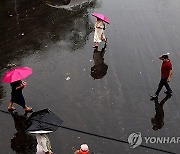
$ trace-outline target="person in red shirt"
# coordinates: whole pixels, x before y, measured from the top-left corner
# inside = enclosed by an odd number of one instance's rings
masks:
[[[165,86],[167,90],[167,91],[164,92],[167,94],[171,94],[172,92],[172,91],[168,83],[168,81],[169,83],[172,75],[172,65],[170,60],[167,54],[161,56],[158,58],[164,62],[162,62],[161,71],[161,79],[159,83],[157,91],[156,91],[154,96],[150,96],[153,98],[151,99],[156,98],[158,97],[161,90],[163,86]]]
[[[82,144],[80,147],[80,149],[75,151],[74,154],[90,154],[89,151],[88,145],[86,144]]]

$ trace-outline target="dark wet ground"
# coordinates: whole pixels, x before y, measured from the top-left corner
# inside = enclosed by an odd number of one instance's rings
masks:
[[[32,0],[29,1],[3,0],[0,3],[0,17],[1,21],[0,32],[0,77],[6,71],[9,65],[25,65],[33,68],[33,75],[27,78],[28,86],[24,91],[24,95],[28,103],[36,111],[45,108],[49,108],[60,117],[64,121],[63,126],[127,141],[128,136],[132,133],[137,132],[141,132],[142,136],[175,137],[180,136],[179,129],[180,107],[179,100],[180,87],[179,89],[180,69],[179,63],[180,55],[180,2],[177,0],[147,0],[149,1],[137,0],[130,1],[124,0],[98,1],[94,4],[71,12],[46,5],[45,2]],[[72,147],[78,148],[81,143],[87,143],[92,151],[98,154],[115,154],[124,153],[134,154],[145,153],[156,154],[163,153],[157,151],[139,147],[131,150],[128,144],[111,141],[82,134],[66,130],[60,128],[55,132],[50,134],[53,150],[55,154],[69,154],[73,153]],[[0,130],[0,154],[34,154],[36,143],[34,136],[22,133],[22,124],[18,124],[17,120],[7,113],[0,112],[1,129]],[[164,125],[160,130],[156,131],[152,130],[151,118],[155,118],[155,103],[149,101],[151,95],[156,90],[160,77],[160,67],[161,63],[158,58],[161,54],[169,52],[172,61],[174,73],[170,84],[173,90],[173,96],[163,105],[164,115]],[[110,18],[111,24],[106,27],[106,34],[108,38],[107,48],[104,54],[104,65],[108,65],[107,72],[102,79],[96,80],[91,76],[91,70],[94,65],[93,54],[93,26],[95,19],[89,14],[93,11],[102,12]],[[8,103],[10,98],[10,84],[0,83],[0,102],[1,110],[7,110]],[[179,144],[146,144],[143,141],[143,145],[177,153],[180,149]],[[165,96],[163,89],[158,100],[161,101]],[[16,105],[19,114],[23,114],[23,110]]]

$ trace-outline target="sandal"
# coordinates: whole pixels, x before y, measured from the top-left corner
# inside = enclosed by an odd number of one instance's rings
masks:
[[[17,110],[13,107],[8,107],[8,111],[12,111]]]
[[[25,111],[30,112],[32,111],[32,108],[31,107],[27,107],[26,106]]]

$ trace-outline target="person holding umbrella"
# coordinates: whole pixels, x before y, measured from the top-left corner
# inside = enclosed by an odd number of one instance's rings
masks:
[[[20,66],[14,68],[9,71],[6,72],[3,77],[3,82],[9,82],[11,86],[12,90],[11,95],[11,99],[8,108],[9,111],[12,111],[16,109],[13,107],[13,103],[16,103],[24,108],[25,111],[32,111],[32,109],[31,107],[27,107],[24,97],[22,93],[23,88],[26,87],[27,83],[21,80],[32,74],[32,68]]]
[[[15,110],[14,106],[13,108],[13,103],[15,103],[23,107],[25,111],[32,111],[32,108],[31,107],[27,107],[27,105],[26,105],[24,97],[22,92],[23,88],[25,88],[27,84],[25,81],[20,80],[10,83],[12,90],[11,94],[11,98],[8,108],[8,110]]]
[[[91,15],[96,17],[96,22],[94,28],[95,31],[94,36],[94,44],[93,48],[97,48],[98,47],[98,43],[102,42],[102,41],[106,42],[107,40],[107,38],[106,38],[104,33],[105,27],[104,21],[105,22],[109,24],[109,19],[102,14],[98,13],[94,13],[96,12],[92,13],[93,14]]]

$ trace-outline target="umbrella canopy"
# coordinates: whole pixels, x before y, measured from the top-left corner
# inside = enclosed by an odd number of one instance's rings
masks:
[[[100,13],[95,12],[91,14],[93,15],[91,16],[94,16],[101,19],[102,20],[109,24],[110,22],[108,18],[104,15]]]
[[[44,109],[36,112],[33,112],[27,120],[26,125],[26,131],[28,131],[32,133],[34,131],[56,131],[58,127],[62,124],[63,121],[56,115],[48,109]]]
[[[21,80],[27,77],[32,74],[32,68],[28,67],[18,66],[20,67],[16,67],[6,72],[3,76],[3,82],[9,82],[11,83],[16,81]]]

